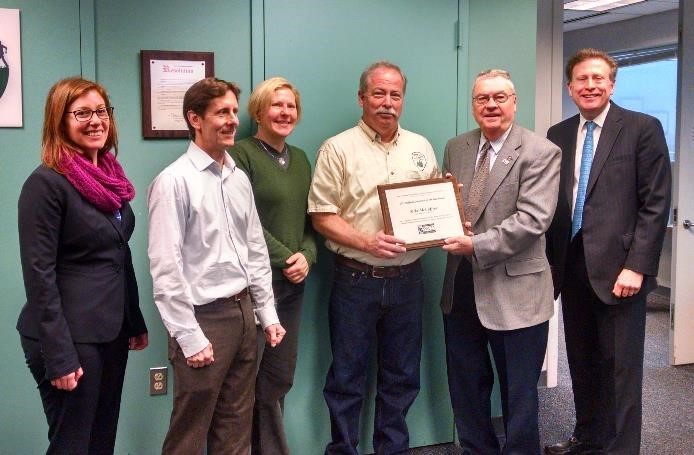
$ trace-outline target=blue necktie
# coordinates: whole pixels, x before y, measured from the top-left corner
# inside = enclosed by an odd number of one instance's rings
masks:
[[[572,231],[571,238],[573,238],[580,229],[582,225],[582,218],[586,192],[588,182],[593,158],[593,134],[596,124],[592,120],[585,123],[587,130],[583,146],[578,185],[572,223]]]

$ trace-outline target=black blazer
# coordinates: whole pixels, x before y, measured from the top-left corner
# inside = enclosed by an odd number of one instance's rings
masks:
[[[128,242],[135,226],[134,213],[127,202],[121,209],[122,223],[118,222],[112,214],[101,212],[85,199],[68,181],[64,176],[44,166],[39,166],[28,178],[22,187],[18,207],[18,220],[21,260],[27,301],[21,311],[16,327],[22,336],[39,340],[45,361],[47,378],[59,377],[76,370],[80,365],[73,343],[99,343],[113,341],[123,329],[128,336],[135,336],[147,331],[139,306],[138,291]]]
[[[612,103],[605,120],[595,154],[588,183],[582,223],[582,233],[587,271],[591,286],[602,302],[609,304],[629,302],[630,298],[618,299],[611,294],[619,272],[625,268],[645,274],[640,294],[653,290],[668,217],[671,198],[671,167],[665,138],[660,122],[652,116],[624,109]],[[547,255],[553,270],[555,297],[559,295],[563,284],[567,249],[570,243],[576,146],[579,114],[549,128],[547,137],[562,149],[562,160],[559,197],[554,219],[547,235]]]

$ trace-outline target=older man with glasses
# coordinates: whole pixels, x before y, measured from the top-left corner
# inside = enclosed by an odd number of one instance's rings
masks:
[[[546,349],[549,319],[553,313],[552,277],[545,253],[544,233],[550,225],[556,205],[561,151],[552,143],[515,123],[516,95],[509,73],[502,70],[489,70],[478,74],[473,87],[472,111],[479,128],[451,139],[446,146],[443,166],[444,172],[454,174],[462,185],[462,195],[466,210],[466,235],[446,239],[443,249],[449,252],[441,302],[444,316],[449,386],[456,428],[464,454],[493,454],[502,452],[492,424],[490,397],[494,381],[494,374],[488,350],[490,345],[499,379],[506,440],[503,454],[540,454],[537,385]]]

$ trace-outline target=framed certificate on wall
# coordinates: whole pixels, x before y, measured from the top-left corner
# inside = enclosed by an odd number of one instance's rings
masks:
[[[188,130],[182,110],[184,96],[189,87],[199,80],[214,75],[214,52],[205,52],[141,50],[142,118],[143,138],[188,138]]]

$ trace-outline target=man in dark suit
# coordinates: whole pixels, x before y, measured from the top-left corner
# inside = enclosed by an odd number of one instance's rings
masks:
[[[559,183],[560,150],[548,140],[514,123],[516,107],[515,89],[507,71],[489,70],[478,74],[473,87],[472,109],[479,128],[451,139],[445,149],[444,172],[454,174],[462,185],[462,195],[471,232],[463,236],[447,239],[443,249],[449,253],[441,301],[444,316],[449,386],[456,427],[464,454],[540,454],[537,386],[546,350],[549,319],[554,311],[550,268],[546,257],[544,232],[548,229],[554,213]],[[494,380],[488,345],[491,349],[499,379],[506,440],[502,453],[492,425],[490,398]]]
[[[593,49],[582,49],[569,60],[566,69],[569,92],[581,113],[549,128],[548,137],[563,150],[559,195],[555,217],[547,234],[547,254],[552,267],[556,297],[561,293],[567,351],[576,408],[576,424],[573,435],[568,441],[546,447],[547,454],[601,453],[638,454],[640,446],[643,357],[647,293],[654,288],[670,205],[671,177],[669,157],[662,127],[659,121],[651,116],[623,109],[610,101],[616,77],[617,65],[606,53]]]

